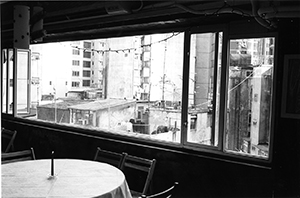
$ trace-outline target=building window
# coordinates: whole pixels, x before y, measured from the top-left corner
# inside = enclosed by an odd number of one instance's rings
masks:
[[[72,76],[74,76],[78,77],[79,75],[79,71],[72,71]]]
[[[91,62],[89,61],[83,61],[83,67],[90,68],[91,66]]]
[[[147,46],[144,46],[144,51],[146,52],[150,52],[151,51],[151,47],[149,45],[145,45]]]
[[[72,60],[72,65],[75,66],[79,66],[80,65],[80,61],[78,60]]]
[[[83,75],[81,76],[86,77],[90,77],[91,75],[91,71],[85,70],[83,70]]]
[[[90,80],[83,80],[82,82],[82,86],[85,87],[89,87],[90,85]]]
[[[191,118],[190,130],[196,130],[197,116],[198,115],[192,115]]]
[[[72,87],[79,87],[80,83],[81,82],[72,81]]]
[[[85,51],[83,53],[83,57],[86,58],[91,58],[91,52]]]
[[[84,113],[87,106],[97,119],[90,119],[89,124],[94,130],[99,129],[99,134],[103,130],[132,137],[183,148],[229,155],[262,160],[270,159],[270,150],[272,127],[271,111],[272,113],[274,55],[267,55],[265,51],[272,51],[272,54],[277,54],[273,51],[276,43],[274,37],[244,38],[227,39],[222,31],[205,32],[201,29],[191,29],[191,31],[154,34],[149,35],[107,38],[93,41],[103,43],[113,49],[132,49],[131,45],[138,38],[140,42],[149,45],[146,57],[140,45],[135,52],[141,59],[137,59],[133,56],[126,57],[121,53],[110,51],[104,62],[105,68],[94,68],[98,71],[92,79],[88,79],[91,75],[91,71],[83,70],[82,78],[71,82],[71,88],[80,87],[85,93],[84,97],[93,100],[82,100],[83,103],[81,107],[76,100],[76,112],[70,109],[70,117],[74,121],[67,123],[63,123],[74,127],[75,123],[80,124],[78,114]],[[44,83],[55,79],[56,98],[64,97],[66,90],[65,82],[71,78],[67,74],[79,77],[79,72],[63,65],[60,72],[51,72],[51,66],[43,65],[43,77]],[[39,95],[53,93],[53,87],[46,83],[40,91]],[[133,126],[133,132],[128,132],[126,127],[129,121]],[[36,97],[37,89],[31,85],[32,98]],[[91,61],[84,61],[82,67],[90,68]],[[47,54],[42,54],[41,59],[47,56],[51,57],[51,53]],[[270,42],[269,48],[262,44]],[[6,77],[6,84],[11,78]],[[102,100],[95,100],[101,95]],[[38,118],[42,120],[49,120],[45,118]],[[257,52],[257,57],[252,53]],[[77,63],[72,65],[79,65],[79,61]],[[15,79],[13,85],[17,84]],[[61,64],[58,59],[57,64]]]
[[[83,45],[84,49],[91,49],[91,42],[84,42]]]
[[[80,53],[81,52],[77,49],[73,49],[72,52],[73,55],[79,55]]]
[[[151,62],[149,61],[143,61],[143,66],[146,67],[150,67]]]

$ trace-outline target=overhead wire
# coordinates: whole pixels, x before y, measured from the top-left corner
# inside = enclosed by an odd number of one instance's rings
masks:
[[[156,44],[163,42],[165,42],[172,38],[177,36],[183,32],[179,32],[175,33],[173,32],[171,36],[168,36],[168,37],[158,41],[153,42],[148,44],[144,44],[138,47],[124,48],[118,49],[111,49],[111,48],[104,50],[93,49],[83,48],[69,44],[72,45],[70,46],[79,50],[88,51],[100,53],[111,52],[116,52],[116,53],[128,51],[128,52],[132,51],[136,51],[137,49],[138,48],[142,48]]]

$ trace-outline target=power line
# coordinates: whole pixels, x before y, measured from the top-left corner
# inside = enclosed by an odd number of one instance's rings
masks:
[[[230,92],[237,88],[238,87],[244,82],[248,79],[252,77],[253,73],[252,71],[249,75],[238,84],[234,87],[229,90],[228,92]]]
[[[126,51],[130,52],[131,51],[136,51],[137,49],[138,48],[142,48],[163,42],[165,42],[174,37],[177,36],[183,32],[179,32],[175,33],[173,31],[172,35],[164,39],[151,43],[142,45],[138,47],[126,48],[118,49],[112,49],[110,48],[106,50],[99,50],[95,49],[83,48],[76,46],[72,46],[72,44],[70,44],[71,46],[72,47],[79,50],[88,51],[100,53],[110,52],[114,52],[118,53],[121,52],[125,53]]]

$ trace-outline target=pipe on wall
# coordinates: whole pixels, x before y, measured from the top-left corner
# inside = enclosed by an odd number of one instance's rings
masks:
[[[261,8],[257,11],[260,17],[265,18],[263,19],[280,18],[300,18],[300,7],[296,6],[292,7],[291,6],[287,6],[285,7],[271,7]]]
[[[252,10],[252,14],[256,21],[261,25],[267,28],[268,29],[272,29],[277,27],[275,22],[273,21],[266,20],[261,17],[258,13],[259,7],[259,2],[256,0],[251,0]]]

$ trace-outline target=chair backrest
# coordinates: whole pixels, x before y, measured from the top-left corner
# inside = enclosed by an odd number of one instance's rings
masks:
[[[32,147],[31,149],[22,151],[11,152],[7,153],[2,153],[1,160],[2,160],[1,163],[3,164],[15,162],[29,160],[33,160],[37,159],[35,157],[34,150]]]
[[[2,152],[6,153],[10,151],[13,151],[13,145],[15,137],[16,137],[17,131],[13,131],[3,128],[2,128],[1,132],[1,136]]]
[[[100,149],[102,148],[97,147],[96,153],[94,159],[95,161],[104,162],[114,166],[120,169],[122,169],[124,164],[125,156],[128,154],[124,153],[119,153],[106,150]]]
[[[174,182],[174,184],[169,188],[165,190],[158,193],[157,193],[150,195],[144,195],[144,194],[139,198],[168,198],[172,197],[173,194],[179,183],[178,182]]]
[[[130,155],[126,155],[124,164],[123,171],[126,177],[127,182],[128,182],[130,187],[135,186],[130,184],[130,181],[134,181],[133,182],[142,184],[143,189],[139,190],[134,189],[135,193],[142,194],[146,194],[148,191],[151,182],[155,167],[156,161],[157,160],[153,159],[152,160],[139,157]],[[137,172],[139,172],[144,173],[145,177],[139,177],[142,175]],[[131,168],[132,172],[130,174],[130,170]],[[138,180],[143,180],[139,182]],[[131,179],[128,178],[131,177]]]

